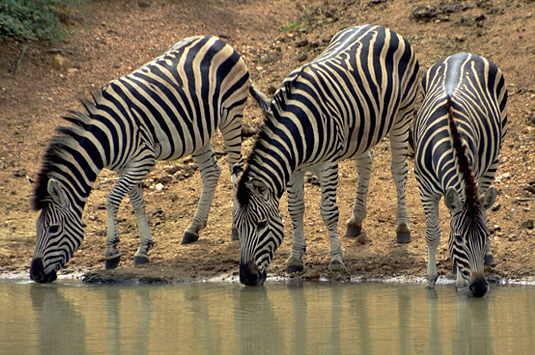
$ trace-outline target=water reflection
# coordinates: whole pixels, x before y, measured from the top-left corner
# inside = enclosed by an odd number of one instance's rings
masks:
[[[40,286],[32,283],[29,287],[33,310],[35,311],[36,318],[35,322],[37,326],[38,352],[41,354],[50,354],[52,349],[57,353],[86,354],[86,349],[85,343],[86,335],[86,331],[85,320],[79,309],[62,294],[55,285],[47,288],[44,293]]]
[[[269,284],[264,287],[243,287],[237,284],[208,284],[105,286],[93,286],[58,283],[47,285],[0,282],[0,304],[3,314],[0,320],[0,352],[12,354],[38,353],[42,354],[157,353],[258,353],[279,354],[338,353],[369,354],[445,353],[476,354],[527,353],[535,347],[532,331],[535,324],[534,287],[497,287],[483,299],[457,297],[451,287],[437,285],[436,291],[427,291],[420,285],[352,284]]]

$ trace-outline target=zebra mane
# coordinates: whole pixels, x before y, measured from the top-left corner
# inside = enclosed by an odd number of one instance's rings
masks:
[[[268,140],[272,135],[274,127],[286,105],[288,97],[291,96],[294,86],[294,80],[285,80],[278,89],[273,98],[268,108],[267,101],[261,92],[255,87],[251,93],[256,100],[258,101],[264,112],[264,122],[251,151],[249,155],[245,160],[245,166],[243,173],[238,182],[236,196],[240,205],[245,206],[249,203],[251,192],[249,188],[245,186],[250,179],[251,163],[257,161],[257,165],[261,165],[261,154],[256,153],[263,150],[262,143]]]
[[[97,92],[95,91],[91,93],[93,101],[87,100],[81,100],[82,105],[84,106],[88,113],[71,110],[68,115],[61,117],[72,124],[71,126],[60,126],[55,129],[56,134],[51,138],[42,158],[42,164],[35,180],[32,198],[30,203],[33,210],[40,210],[47,207],[51,202],[51,198],[48,192],[48,182],[53,175],[61,170],[61,166],[76,150],[77,145],[86,130],[92,115],[95,111],[99,100],[102,95],[101,91]]]
[[[474,178],[472,174],[471,164],[466,154],[466,148],[462,141],[462,137],[458,130],[457,126],[454,119],[451,104],[451,98],[448,94],[446,106],[448,111],[449,126],[452,136],[454,150],[459,164],[459,168],[465,183],[465,206],[469,217],[474,218],[480,210],[480,203],[478,196],[477,186]]]

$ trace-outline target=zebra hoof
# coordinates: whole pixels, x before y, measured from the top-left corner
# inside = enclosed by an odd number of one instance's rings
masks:
[[[181,244],[188,244],[196,241],[199,239],[199,235],[196,233],[186,231],[184,234]]]
[[[328,267],[329,270],[335,272],[347,271],[347,269],[344,263],[340,260],[332,260]]]
[[[239,240],[239,235],[237,229],[238,228],[232,228],[232,239],[230,240],[235,241]]]
[[[149,257],[145,255],[140,255],[138,256],[134,256],[133,265],[139,265],[144,264],[149,262]]]
[[[303,266],[293,265],[287,267],[287,273],[290,274],[297,273],[303,271],[304,267]]]
[[[120,254],[115,257],[108,259],[105,260],[105,269],[116,269],[120,261],[121,256]]]
[[[408,243],[411,241],[411,237],[410,232],[397,232],[397,243]]]
[[[362,232],[362,228],[360,227],[355,227],[348,225],[347,228],[346,232],[345,237],[352,238],[358,237],[361,233]]]
[[[492,254],[488,254],[484,256],[484,265],[486,265],[488,266],[494,263],[494,258]]]

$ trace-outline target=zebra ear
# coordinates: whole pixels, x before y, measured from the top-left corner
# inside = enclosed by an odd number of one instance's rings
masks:
[[[35,183],[33,179],[30,176],[26,175],[26,178],[30,184],[33,189],[35,187]]]
[[[483,208],[486,210],[492,207],[496,199],[496,193],[497,195],[496,189],[494,186],[490,186],[488,190],[486,191],[485,195],[481,197],[482,203]]]
[[[231,178],[234,188],[236,189],[238,181],[240,181],[240,179],[243,173],[244,160],[242,157],[238,163],[237,163],[232,167]]]
[[[62,208],[67,208],[68,206],[68,199],[63,189],[58,181],[54,179],[50,179],[47,186],[47,190],[52,199],[55,204]]]
[[[247,184],[248,187],[254,194],[262,196],[263,199],[267,201],[268,197],[269,190],[266,184],[259,180],[255,180],[251,179]]]
[[[455,213],[461,210],[462,206],[459,195],[454,187],[449,187],[446,192],[444,196],[444,202],[446,206],[450,211],[450,212]]]

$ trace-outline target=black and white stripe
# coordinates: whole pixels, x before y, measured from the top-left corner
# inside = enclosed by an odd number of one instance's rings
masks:
[[[438,221],[438,204],[443,195],[451,217],[451,228],[449,240],[449,252],[457,271],[457,286],[462,289],[468,283],[468,293],[475,296],[482,296],[487,292],[488,286],[484,274],[484,263],[491,260],[486,211],[494,202],[497,192],[491,184],[498,166],[498,157],[507,129],[507,115],[506,110],[507,94],[502,73],[495,64],[484,58],[472,54],[460,53],[440,61],[429,69],[423,80],[424,100],[415,120],[414,131],[415,155],[415,170],[427,222],[426,239],[428,250],[428,266],[427,271],[428,287],[433,288],[437,279],[436,252],[440,237]]]
[[[117,211],[122,200],[128,194],[137,218],[140,235],[140,246],[134,258],[134,264],[147,262],[152,241],[146,214],[141,182],[154,167],[156,160],[172,160],[191,155],[199,168],[203,183],[203,189],[194,219],[185,231],[183,244],[198,239],[198,233],[206,224],[210,207],[221,170],[214,154],[210,140],[217,128],[221,131],[228,154],[229,167],[235,165],[241,158],[241,130],[243,111],[251,85],[247,68],[238,53],[222,40],[212,36],[201,36],[183,39],[161,56],[146,64],[130,74],[110,82],[101,91],[93,95],[93,101],[84,102],[87,113],[74,112],[66,118],[73,126],[59,128],[59,135],[55,136],[45,154],[43,164],[37,178],[32,206],[41,212],[37,225],[37,242],[31,268],[31,279],[40,282],[50,282],[56,278],[56,273],[69,259],[81,243],[84,235],[81,219],[83,209],[98,173],[104,168],[116,171],[120,178],[107,196],[108,226],[105,257],[107,269],[116,267],[121,255],[116,247],[119,240],[117,225]]]
[[[241,246],[240,279],[242,283],[255,285],[264,283],[267,268],[284,235],[278,206],[281,195],[288,187],[288,205],[293,225],[293,239],[292,254],[287,262],[288,272],[303,269],[302,257],[306,249],[303,226],[304,199],[303,190],[305,170],[316,172],[321,184],[321,214],[327,228],[331,243],[331,270],[345,270],[337,232],[338,212],[336,201],[336,190],[338,182],[338,162],[344,159],[356,159],[359,170],[359,190],[364,196],[358,196],[353,217],[348,224],[349,233],[357,234],[366,213],[367,180],[371,171],[371,150],[384,136],[389,136],[393,153],[392,170],[398,197],[398,233],[406,236],[410,233],[409,218],[405,203],[407,140],[417,89],[418,61],[408,42],[394,32],[380,26],[349,27],[335,35],[327,49],[311,62],[295,70],[284,80],[270,104],[265,123],[239,182],[237,195],[239,206],[235,216]],[[257,93],[256,98],[266,106],[265,100]]]

